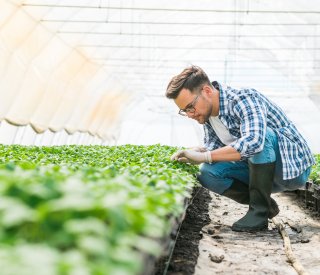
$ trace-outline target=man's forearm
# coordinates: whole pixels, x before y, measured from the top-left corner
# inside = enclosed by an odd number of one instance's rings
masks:
[[[241,156],[239,152],[232,147],[230,146],[226,146],[218,149],[216,149],[210,152],[212,161],[214,162],[217,161],[239,161],[241,158]]]

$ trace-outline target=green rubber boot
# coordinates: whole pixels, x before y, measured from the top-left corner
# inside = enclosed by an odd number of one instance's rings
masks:
[[[221,195],[222,195],[231,199],[241,204],[243,204],[248,205],[250,200],[249,197],[249,189],[248,185],[236,179],[235,178],[231,186],[231,187],[224,191]],[[277,215],[280,211],[276,202],[273,198],[270,198],[270,206],[269,211],[268,218],[271,219]]]
[[[261,164],[254,164],[249,161],[250,180],[249,185],[249,197],[250,195],[249,209],[245,216],[233,224],[231,229],[234,231],[243,232],[254,232],[268,229],[268,221],[269,211],[271,203],[271,199],[270,197],[272,189],[273,180],[275,168],[275,162],[271,163]]]

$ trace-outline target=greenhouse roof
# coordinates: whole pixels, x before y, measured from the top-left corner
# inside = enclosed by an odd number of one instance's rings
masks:
[[[233,1],[205,1],[161,1],[63,0],[48,0],[6,1],[2,0],[0,6],[1,22],[1,54],[6,62],[2,63],[3,83],[13,92],[3,97],[6,104],[0,109],[1,117],[21,126],[30,122],[37,132],[48,130],[57,131],[63,128],[69,133],[85,130],[106,140],[125,115],[133,116],[131,111],[144,106],[157,115],[171,115],[177,110],[163,96],[170,79],[188,65],[194,64],[203,68],[211,79],[235,86],[251,86],[275,96],[309,95],[319,91],[320,47],[320,32],[319,23],[320,1]],[[19,89],[21,82],[30,89]],[[25,98],[33,103],[25,104]],[[16,100],[19,93],[21,100]]]

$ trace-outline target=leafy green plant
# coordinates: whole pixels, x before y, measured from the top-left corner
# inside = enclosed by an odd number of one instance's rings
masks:
[[[317,164],[313,165],[310,176],[309,178],[310,178],[312,182],[319,185],[320,183],[320,154],[316,155],[315,154],[316,163]]]
[[[138,274],[143,268],[142,254],[160,255],[161,251],[158,239],[168,235],[170,231],[171,220],[180,215],[184,210],[184,200],[189,197],[196,182],[194,175],[198,172],[197,166],[171,162],[169,158],[176,148],[158,145],[146,146],[83,146],[29,147],[16,145],[8,146],[0,145],[0,258],[1,274],[34,274],[35,270],[40,274]]]

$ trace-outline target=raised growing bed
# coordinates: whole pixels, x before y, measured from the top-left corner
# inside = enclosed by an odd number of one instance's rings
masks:
[[[184,216],[185,209],[190,202],[192,189],[197,184],[194,175],[197,171],[197,167],[178,163],[172,163],[169,158],[176,148],[156,145],[152,146],[122,146],[116,147],[94,146],[28,147],[16,146],[0,146],[1,151],[0,178],[1,183],[0,194],[0,264],[2,268],[2,274],[29,274],[36,269],[39,274],[70,274],[78,271],[82,274],[151,274],[154,264],[163,252],[170,249],[171,235],[180,224]]]
[[[298,198],[302,200],[304,203],[305,207],[314,211],[320,214],[320,199],[319,192],[320,194],[320,189],[318,185],[310,184],[309,183],[309,188],[307,189],[296,190],[295,193],[297,194]]]
[[[297,190],[295,191],[299,198],[304,201],[305,206],[315,211],[320,214],[320,155],[315,155],[316,163],[312,168],[312,169],[308,182],[306,183],[306,187],[305,189]]]
[[[314,202],[314,207],[316,211],[320,214],[320,186],[318,185],[314,185],[313,188],[314,194],[313,192]]]
[[[194,196],[185,198],[184,203],[184,210],[179,217],[173,217],[169,218],[170,222],[168,227],[172,230],[170,233],[157,240],[157,241],[161,247],[161,254],[154,256],[147,254],[144,255],[144,268],[140,274],[140,275],[161,274],[165,274],[167,269],[170,262],[171,255],[175,247],[176,239],[178,235],[180,227],[184,220],[186,216],[186,212],[188,208],[192,202]],[[200,187],[198,187],[193,190],[195,190]],[[195,193],[193,191],[193,196]]]

